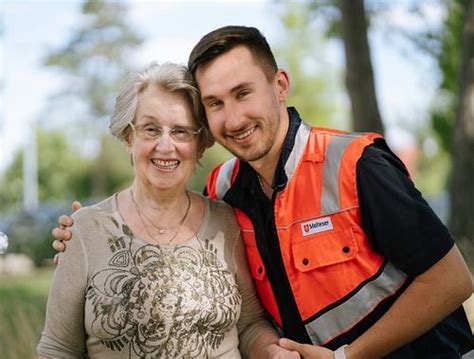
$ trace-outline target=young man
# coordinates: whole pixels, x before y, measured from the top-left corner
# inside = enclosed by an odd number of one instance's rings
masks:
[[[348,134],[337,131],[311,128],[304,123],[294,108],[287,108],[285,102],[289,89],[289,79],[286,72],[278,68],[267,42],[256,28],[229,26],[213,31],[202,38],[192,51],[188,65],[198,84],[209,125],[215,139],[236,156],[211,172],[206,189],[208,196],[225,201],[234,207],[241,226],[251,272],[263,306],[283,336],[280,345],[299,352],[306,358],[458,358],[473,348],[473,338],[461,304],[471,295],[473,288],[471,276],[451,236],[414,187],[403,164],[390,150],[381,136],[374,134]],[[57,239],[68,238],[64,231],[55,228],[54,234]]]

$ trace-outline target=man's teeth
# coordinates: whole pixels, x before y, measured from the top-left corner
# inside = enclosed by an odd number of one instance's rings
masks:
[[[170,169],[174,168],[178,166],[179,162],[178,160],[155,160],[157,159],[151,161],[158,166],[163,168]]]
[[[235,139],[240,140],[241,140],[247,137],[253,133],[255,131],[256,127],[253,127],[243,133],[239,135],[233,136]]]

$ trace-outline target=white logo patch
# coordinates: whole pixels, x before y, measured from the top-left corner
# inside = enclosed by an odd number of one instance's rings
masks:
[[[312,234],[321,232],[333,229],[333,227],[330,216],[308,221],[301,224],[301,228],[303,236],[307,236]]]

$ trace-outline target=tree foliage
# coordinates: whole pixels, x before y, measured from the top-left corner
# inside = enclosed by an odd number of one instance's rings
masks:
[[[41,202],[50,201],[56,201],[64,199],[83,198],[83,195],[90,194],[91,190],[90,182],[91,174],[91,160],[82,156],[69,145],[61,130],[47,131],[39,127],[37,131],[38,155],[38,177],[39,199]],[[22,201],[23,177],[23,152],[18,150],[12,163],[5,173],[4,184],[0,189],[0,211],[4,211],[10,208],[15,208],[19,209]]]
[[[337,110],[334,98],[334,84],[336,75],[329,70],[331,66],[325,56],[324,39],[318,35],[320,31],[317,25],[312,22],[306,7],[298,3],[288,3],[280,18],[285,30],[281,46],[275,46],[276,56],[280,66],[286,69],[290,76],[291,90],[287,101],[290,105],[295,106],[304,119],[314,125],[327,126],[332,115]]]
[[[128,8],[123,2],[109,2],[102,0],[86,0],[82,6],[81,26],[71,34],[69,41],[60,48],[52,51],[46,56],[45,65],[56,68],[66,77],[66,85],[59,97],[69,96],[74,101],[84,101],[88,121],[95,121],[111,114],[117,90],[124,81],[131,68],[131,60],[134,51],[143,41],[142,37],[133,30],[126,20]]]
[[[451,228],[455,236],[461,241],[466,242],[471,250],[472,260],[474,260],[473,246],[474,240],[474,220],[471,214],[474,201],[474,183],[471,178],[474,173],[474,0],[462,0],[458,1],[462,9],[462,24],[460,55],[460,62],[458,82],[458,95],[456,103],[456,114],[453,132],[453,166],[451,212]]]
[[[464,19],[462,0],[451,0],[449,4],[448,14],[446,18],[442,33],[438,36],[424,35],[430,39],[429,43],[439,51],[433,53],[437,60],[441,76],[441,80],[435,104],[432,113],[432,125],[437,135],[443,150],[451,154],[452,146],[453,126],[455,121],[456,111],[457,97],[459,93],[459,84],[461,53],[461,37]]]
[[[125,180],[130,178],[130,169],[127,158],[117,142],[105,130],[107,121],[112,113],[116,96],[130,72],[137,69],[133,63],[133,52],[143,43],[143,39],[127,22],[127,5],[122,2],[112,2],[101,0],[86,0],[82,5],[81,21],[79,27],[73,31],[68,41],[61,48],[51,51],[45,59],[45,65],[58,70],[65,79],[65,88],[52,99],[55,107],[60,109],[62,126],[69,122],[65,131],[71,141],[82,153],[88,149],[96,159],[89,169],[90,173],[82,178],[82,195],[104,196],[121,188]],[[64,121],[66,111],[68,111],[68,120]]]
[[[296,24],[286,21],[286,28],[301,36],[291,38],[295,45],[288,45],[291,56],[295,59],[296,63],[293,67],[301,66],[302,60],[298,57],[299,53],[291,48],[300,45],[304,48],[310,47],[315,37],[311,26],[320,19],[325,19],[319,22],[325,29],[326,35],[337,38],[342,40],[345,49],[346,69],[345,68],[347,92],[349,96],[352,110],[351,114],[352,122],[352,128],[356,131],[374,131],[383,133],[383,123],[379,112],[370,53],[370,47],[368,43],[367,34],[368,28],[364,0],[311,0],[297,3],[303,20]],[[301,90],[307,91],[317,91],[321,87],[309,85]],[[295,5],[290,3],[287,19],[291,19],[292,9]],[[313,57],[318,57],[318,52],[312,52]],[[299,81],[298,77],[295,82]]]

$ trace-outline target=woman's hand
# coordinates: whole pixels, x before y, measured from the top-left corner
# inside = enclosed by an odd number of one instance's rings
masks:
[[[266,358],[273,359],[300,359],[302,358],[298,352],[298,351],[286,349],[279,345],[275,343],[268,346],[267,345],[266,352]]]

